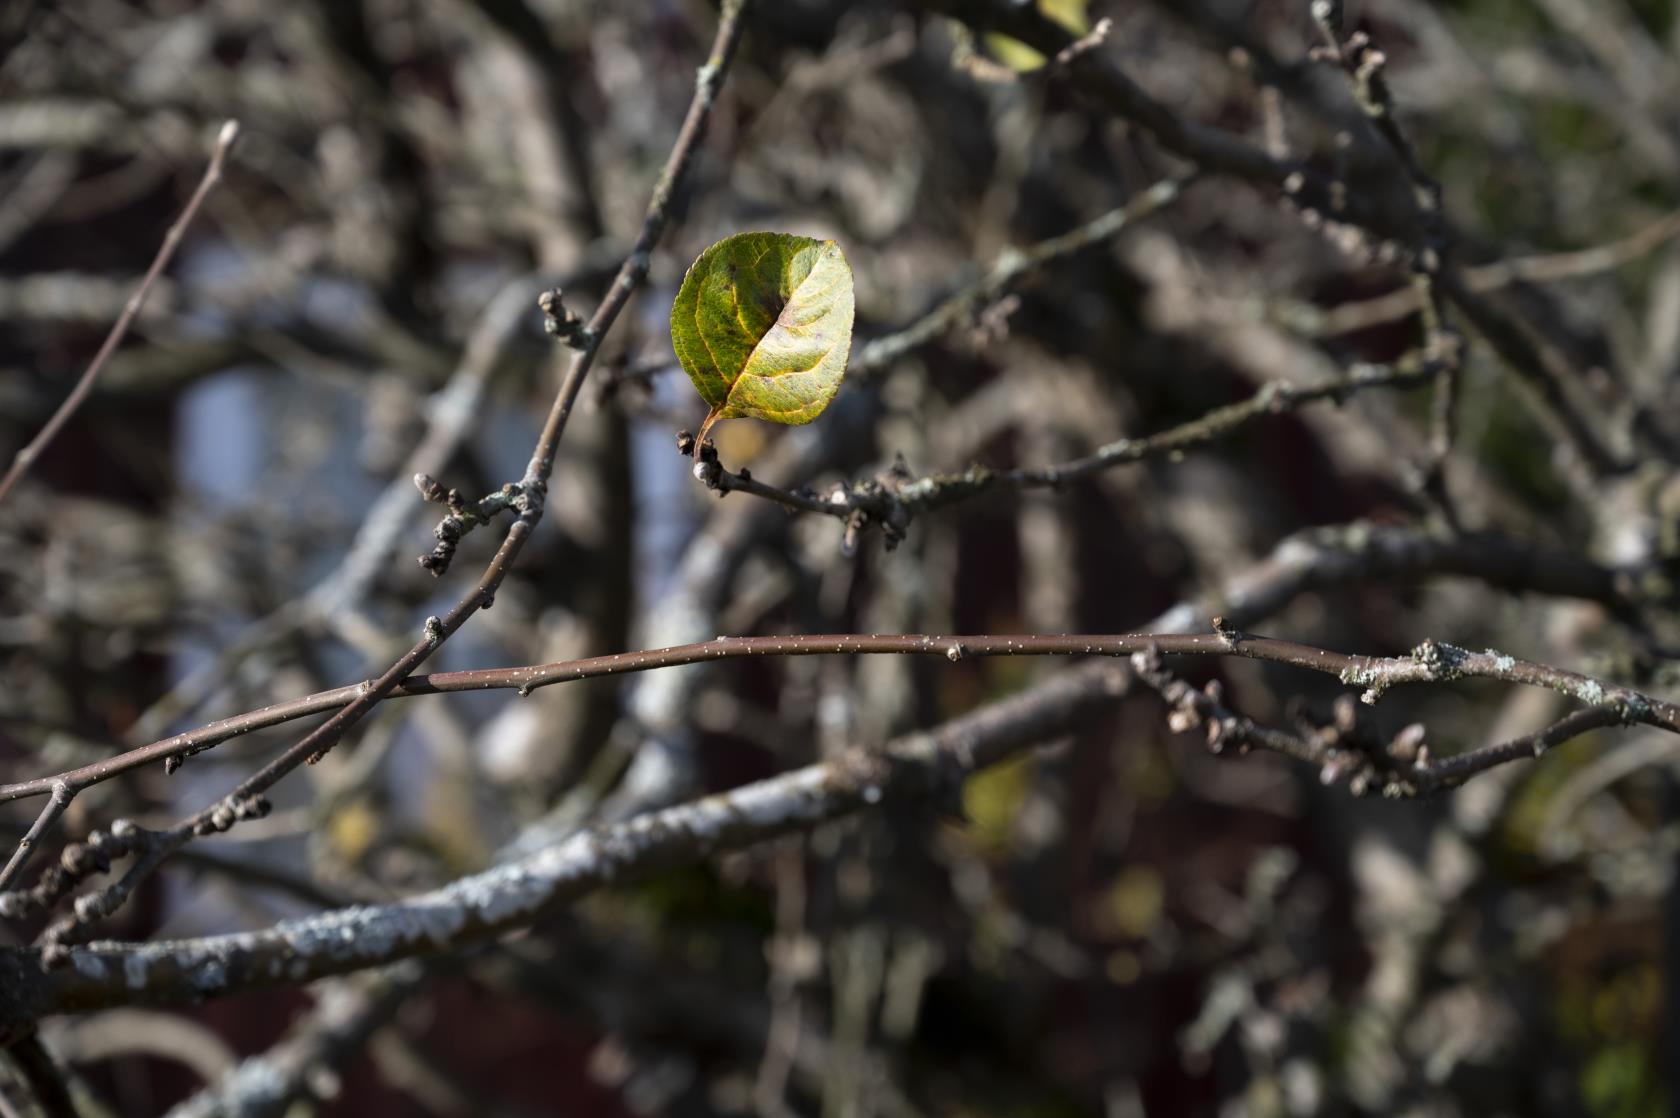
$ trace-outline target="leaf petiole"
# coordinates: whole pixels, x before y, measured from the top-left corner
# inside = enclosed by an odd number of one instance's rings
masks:
[[[693,445],[692,456],[695,461],[700,461],[702,456],[702,449],[712,426],[721,416],[721,406],[716,406],[709,410],[700,428]]]

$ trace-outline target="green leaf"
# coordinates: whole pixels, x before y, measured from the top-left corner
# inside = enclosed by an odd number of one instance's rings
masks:
[[[849,354],[854,312],[852,274],[837,243],[772,232],[752,232],[725,238],[702,253],[686,274],[671,312],[671,337],[677,357],[710,409],[696,445],[703,441],[710,426],[721,418],[752,417],[789,425],[809,423],[824,410],[840,386]]]

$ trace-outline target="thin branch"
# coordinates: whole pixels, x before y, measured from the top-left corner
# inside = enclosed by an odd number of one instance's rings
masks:
[[[1176,201],[1195,180],[1195,174],[1165,179],[1143,190],[1127,203],[1069,231],[1022,249],[1010,249],[1000,254],[982,277],[955,292],[902,329],[873,340],[861,347],[848,364],[848,376],[865,378],[885,368],[902,355],[929,342],[976,315],[982,309],[999,298],[1016,282],[1054,261],[1111,238]]]
[[[78,789],[66,781],[57,781],[51,785],[49,799],[28,831],[20,841],[0,874],[0,893],[10,888],[21,873],[29,857],[42,838],[69,806]]]
[[[226,159],[241,129],[237,120],[228,120],[221,128],[204,175],[177,220],[170,226],[153,261],[94,357],[70,393],[33,440],[17,452],[9,469],[0,479],[1,502],[55,437],[91,392],[105,365],[126,335],[159,277],[171,261],[183,236],[213,189],[221,181]]]
[[[1362,31],[1342,38],[1342,12],[1329,0],[1313,0],[1310,10],[1325,43],[1321,53],[1335,63],[1343,73],[1358,106],[1386,142],[1412,184],[1422,230],[1417,250],[1411,254],[1412,282],[1420,307],[1424,349],[1436,367],[1434,397],[1431,404],[1428,454],[1423,470],[1423,490],[1433,496],[1450,522],[1455,520],[1443,473],[1456,433],[1456,401],[1462,365],[1462,341],[1448,323],[1449,310],[1438,280],[1452,247],[1445,218],[1441,185],[1425,167],[1415,147],[1397,119],[1397,107],[1386,77],[1387,58]]]
[[[1058,656],[1127,656],[1152,649],[1164,655],[1230,655],[1290,665],[1337,676],[1343,683],[1363,688],[1372,703],[1388,688],[1410,683],[1479,678],[1543,687],[1595,706],[1610,705],[1623,711],[1625,719],[1680,733],[1680,706],[1584,675],[1488,651],[1476,652],[1434,641],[1424,641],[1407,656],[1379,657],[1342,654],[1292,642],[1225,631],[1209,635],[1179,633],[1010,635],[830,634],[720,638],[691,644],[536,665],[416,675],[391,693],[391,697],[507,689],[526,695],[539,688],[586,679],[738,658],[878,654],[941,656],[955,663],[967,657]],[[36,795],[61,785],[77,789],[151,762],[208,746],[182,736],[53,777],[0,787],[0,802]],[[226,723],[240,721],[243,732],[346,703],[366,685],[353,685],[273,706],[207,727],[199,733],[231,736]]]
[[[508,282],[485,306],[463,348],[456,370],[426,404],[427,428],[392,481],[371,506],[338,569],[310,591],[309,600],[314,612],[324,615],[352,607],[395,556],[414,513],[413,477],[443,469],[467,434],[502,355],[517,333],[529,296],[539,277],[528,273]]]
[[[1212,752],[1218,753],[1233,745],[1240,751],[1259,748],[1311,764],[1322,765],[1329,761],[1328,749],[1301,736],[1265,727],[1226,708],[1221,701],[1222,689],[1215,680],[1200,690],[1164,669],[1158,650],[1150,649],[1134,653],[1129,660],[1138,678],[1159,694],[1172,710],[1167,726],[1176,733],[1203,727],[1206,744]]]
[[[1595,476],[1620,473],[1627,465],[1587,420],[1588,412],[1578,393],[1569,387],[1575,375],[1565,355],[1521,320],[1469,288],[1461,272],[1447,271],[1439,278],[1444,293],[1530,391],[1537,405],[1536,416],[1549,435],[1574,452]]]
[[[1472,777],[1495,767],[1518,760],[1538,758],[1549,750],[1592,730],[1622,724],[1621,713],[1612,707],[1600,706],[1574,711],[1544,728],[1503,743],[1483,747],[1430,763],[1417,769],[1416,778],[1422,790],[1433,791],[1459,786]]]
[[[1065,66],[1084,53],[1100,48],[1106,41],[1113,29],[1113,20],[1107,16],[1097,21],[1089,32],[1074,41],[1057,54],[1054,61],[1057,66]]]
[[[1339,404],[1353,394],[1371,388],[1390,387],[1407,388],[1427,380],[1433,370],[1429,362],[1414,354],[1392,365],[1354,364],[1345,373],[1311,384],[1299,385],[1278,381],[1270,382],[1242,401],[1213,410],[1198,418],[1141,439],[1119,439],[1084,457],[1056,466],[1011,470],[1001,475],[1004,483],[1022,488],[1055,486],[1099,472],[1114,465],[1168,456],[1216,441],[1260,419],[1285,414],[1307,404],[1329,400]]]
[[[1466,288],[1481,295],[1519,283],[1548,283],[1591,276],[1611,271],[1652,252],[1680,235],[1680,211],[1676,211],[1621,239],[1581,250],[1518,257],[1462,269]],[[1279,310],[1278,321],[1292,330],[1316,337],[1335,337],[1394,322],[1418,311],[1420,303],[1417,287],[1408,284],[1385,294],[1326,308],[1301,305]]]
[[[1340,708],[1347,725],[1313,733],[1294,733],[1264,726],[1225,707],[1218,679],[1198,689],[1165,670],[1156,651],[1136,652],[1130,659],[1134,672],[1172,708],[1167,724],[1175,733],[1201,729],[1208,748],[1218,754],[1233,746],[1239,753],[1258,748],[1319,767],[1322,784],[1345,783],[1356,796],[1375,790],[1390,798],[1432,795],[1457,787],[1475,775],[1514,761],[1538,758],[1548,750],[1592,730],[1622,724],[1622,714],[1613,706],[1597,706],[1575,711],[1547,727],[1500,744],[1485,746],[1439,760],[1431,757],[1424,726],[1413,723],[1382,748],[1353,748],[1343,739],[1356,729],[1352,705]]]
[[[1223,615],[1235,625],[1248,625],[1273,615],[1301,593],[1361,583],[1399,583],[1427,575],[1457,575],[1514,593],[1576,598],[1598,602],[1617,615],[1630,613],[1646,600],[1645,580],[1640,570],[1602,567],[1573,552],[1542,549],[1497,533],[1460,533],[1357,521],[1350,524],[1305,530],[1281,541],[1267,558],[1237,575],[1204,600],[1174,607],[1150,624],[1153,631],[1189,632],[1208,629],[1214,616]]]
[[[694,471],[698,479],[720,494],[738,491],[777,502],[796,511],[829,515],[848,523],[848,554],[860,529],[874,524],[882,527],[889,549],[899,541],[915,516],[995,489],[1022,490],[1060,487],[1115,466],[1171,456],[1222,438],[1262,418],[1289,413],[1307,404],[1330,399],[1338,403],[1361,390],[1377,387],[1409,388],[1429,382],[1439,372],[1436,364],[1415,353],[1392,365],[1355,364],[1344,373],[1307,386],[1272,381],[1245,399],[1148,437],[1116,440],[1083,457],[1059,464],[999,471],[975,464],[960,472],[915,477],[900,465],[872,479],[837,486],[822,496],[808,490],[790,491],[762,482],[745,469],[735,474],[722,466],[709,442],[702,449]],[[694,444],[683,434],[679,435],[679,451],[687,454]]]
[[[1444,241],[1446,233],[1441,210],[1441,187],[1428,172],[1411,141],[1396,119],[1396,105],[1386,79],[1386,58],[1362,31],[1343,38],[1340,14],[1329,0],[1312,0],[1310,11],[1324,41],[1324,52],[1343,72],[1360,109],[1395,155],[1417,191],[1416,198],[1428,241]]]

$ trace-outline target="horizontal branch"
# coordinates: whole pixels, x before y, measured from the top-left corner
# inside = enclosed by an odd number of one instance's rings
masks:
[[[896,544],[916,516],[994,490],[1023,490],[1059,487],[1121,465],[1166,458],[1221,439],[1261,419],[1291,412],[1309,404],[1327,400],[1339,403],[1361,390],[1382,387],[1410,388],[1430,383],[1435,374],[1435,363],[1414,352],[1393,365],[1356,364],[1343,373],[1303,386],[1275,380],[1242,400],[1149,436],[1117,439],[1080,458],[1057,464],[1001,470],[973,464],[961,472],[913,476],[898,466],[874,478],[837,485],[824,496],[805,490],[786,490],[756,479],[749,471],[732,472],[722,466],[711,443],[704,446],[694,472],[703,483],[719,493],[740,492],[774,501],[796,511],[828,515],[849,523],[848,550],[863,527],[880,525],[889,548]],[[678,449],[686,454],[693,445],[686,431],[678,435]]]
[[[1211,634],[1151,633],[1115,635],[998,635],[834,634],[719,638],[691,644],[536,665],[415,675],[391,693],[390,698],[511,688],[523,695],[542,687],[590,678],[747,657],[882,654],[942,656],[954,662],[969,656],[1126,656],[1152,650],[1164,655],[1233,655],[1291,665],[1333,675],[1376,696],[1390,687],[1407,683],[1476,677],[1551,688],[1592,706],[1611,704],[1626,711],[1626,719],[1680,732],[1680,706],[1579,674],[1489,651],[1475,652],[1431,641],[1422,643],[1409,657],[1348,656],[1293,642],[1226,632]],[[361,694],[365,684],[357,684],[270,706],[65,773],[0,787],[0,802],[49,793],[63,784],[78,789],[158,760],[188,756],[227,738],[337,707]]]
[[[1680,235],[1680,211],[1674,211],[1620,240],[1580,250],[1509,258],[1482,265],[1467,266],[1463,270],[1466,289],[1477,294],[1491,293],[1519,283],[1543,284],[1598,275],[1616,269],[1650,253]],[[1358,332],[1406,318],[1420,309],[1421,297],[1417,287],[1409,283],[1385,294],[1327,307],[1305,304],[1282,306],[1272,312],[1281,325],[1295,331],[1317,337],[1333,337]]]

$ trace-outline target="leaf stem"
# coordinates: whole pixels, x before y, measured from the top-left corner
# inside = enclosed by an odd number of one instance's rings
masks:
[[[710,408],[700,428],[692,449],[692,457],[697,462],[701,461],[702,453],[702,448],[705,444],[710,429],[721,416],[721,409],[718,405]]]
[[[107,362],[126,336],[143,307],[156,281],[168,266],[187,229],[193,222],[206,199],[222,179],[226,161],[240,130],[238,120],[227,120],[221,128],[208,165],[197,187],[179,216],[166,232],[163,242],[143,278],[128,300],[98,351],[66,398],[31,442],[17,452],[9,468],[0,477],[0,500],[4,498],[51,442],[92,391]]]

